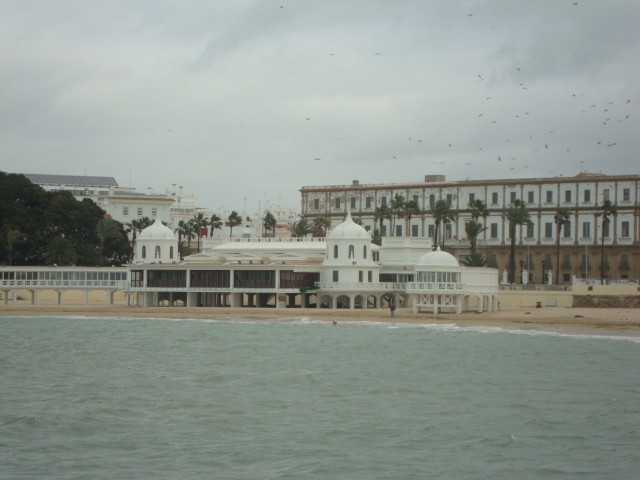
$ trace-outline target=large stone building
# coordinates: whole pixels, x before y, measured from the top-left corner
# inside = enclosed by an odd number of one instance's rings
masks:
[[[619,175],[615,176],[582,173],[574,177],[455,181],[447,181],[440,175],[426,176],[423,182],[396,184],[361,184],[355,179],[351,185],[301,187],[302,216],[310,220],[319,216],[329,217],[334,225],[340,221],[347,209],[368,231],[374,231],[379,225],[375,210],[383,204],[388,204],[398,195],[417,202],[420,211],[408,221],[402,218],[383,224],[382,236],[429,238],[434,236],[435,225],[429,207],[441,198],[451,206],[456,217],[452,223],[444,226],[445,249],[460,257],[469,253],[469,243],[465,236],[465,222],[471,218],[468,204],[476,199],[486,204],[490,215],[482,221],[487,228],[481,235],[478,242],[479,252],[486,257],[490,266],[505,272],[509,259],[510,241],[508,237],[508,224],[504,217],[505,211],[517,199],[524,201],[532,219],[532,225],[517,228],[516,278],[518,284],[523,270],[528,272],[529,282],[540,283],[555,279],[559,272],[559,283],[569,284],[574,278],[600,278],[602,266],[606,278],[640,279],[640,202],[639,193],[640,175]],[[570,219],[560,234],[560,263],[558,272],[556,262],[556,228],[554,217],[560,207],[570,210]],[[600,210],[607,199],[617,206],[617,214],[603,232]],[[601,257],[601,240],[604,232],[604,256]]]

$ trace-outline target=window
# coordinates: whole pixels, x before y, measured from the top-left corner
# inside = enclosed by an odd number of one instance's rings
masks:
[[[570,238],[571,236],[571,222],[570,220],[566,220],[563,224],[562,229],[563,227],[564,237],[565,238]]]
[[[355,250],[354,245],[349,245],[348,250],[348,258],[350,259],[354,259],[355,257]]]
[[[350,198],[350,207],[351,209],[355,209],[356,207],[356,199],[357,198],[354,197]]]
[[[320,200],[318,199],[314,199],[313,204],[313,209],[315,210],[319,210],[320,206]]]
[[[496,223],[491,223],[490,226],[490,238],[494,239],[498,238],[498,224]]]
[[[123,207],[123,216],[128,216],[128,207]]]
[[[552,238],[553,234],[552,235],[553,224],[550,222],[546,222],[545,225],[545,238]]]
[[[395,236],[397,237],[401,237],[402,235],[402,225],[396,225],[396,229]]]
[[[532,223],[526,225],[526,237],[529,238],[534,238],[535,236],[535,225]]]
[[[157,216],[157,209],[156,207],[152,207],[152,217],[156,218],[155,217]]]
[[[387,203],[387,198],[386,196],[382,196],[381,199],[381,203],[382,205],[386,205]]]
[[[414,193],[413,197],[413,201],[417,203],[415,204],[419,204],[419,195],[415,195]]]
[[[605,253],[602,257],[602,266],[604,267],[608,267],[609,265],[608,259],[608,255],[606,254]]]
[[[450,223],[446,223],[448,224],[445,224],[445,237],[448,239],[452,237],[452,226]]]
[[[363,258],[366,259],[367,257],[367,246],[365,246],[367,245],[363,246]]]
[[[469,196],[469,203],[473,203],[475,200],[475,195],[474,193],[470,193]]]
[[[494,255],[489,255],[488,262],[488,266],[493,268],[497,268],[497,257],[494,253]]]
[[[386,236],[387,234],[387,225],[382,225],[380,235],[382,236]]]
[[[372,204],[372,197],[366,197],[365,202],[365,207],[367,208],[371,208]]]
[[[428,225],[428,237],[433,238],[435,233],[435,227],[432,223],[431,225]]]
[[[340,198],[335,198],[335,208],[338,209],[340,208],[340,203],[341,205]]]
[[[160,259],[161,257],[161,248],[160,246],[156,246],[155,248],[154,257],[156,259]]]
[[[515,202],[517,198],[517,193],[515,192],[510,192],[510,202],[511,204],[515,203]],[[530,193],[532,193],[531,191]]]
[[[603,201],[605,201],[605,202],[610,200],[610,189],[604,189],[603,192]]]
[[[581,266],[582,268],[586,268],[588,265],[588,258],[586,254],[582,254],[581,257]]]
[[[626,268],[629,267],[628,254],[622,254],[620,258],[620,267]]]
[[[590,222],[583,222],[582,225],[582,237],[585,238],[590,238]]]
[[[363,282],[364,274],[364,272],[363,271],[359,271],[358,273],[358,277],[359,279],[357,280],[361,283]]]
[[[412,225],[411,228],[411,236],[414,237],[418,237],[419,235],[419,226],[417,225]]]
[[[142,250],[141,254],[143,259],[146,258],[146,246],[142,246]]]
[[[368,282],[373,282],[373,272],[369,270],[368,273]]]
[[[624,221],[622,222],[621,223],[621,237],[628,238],[630,235],[630,222],[628,221]]]
[[[623,201],[630,201],[630,188],[624,188],[623,191]]]
[[[429,197],[429,203],[430,207],[433,207],[436,201],[435,198],[435,194],[430,194]]]
[[[610,236],[610,222],[608,221],[602,224],[602,233],[605,238],[609,238]]]
[[[588,190],[584,190],[584,194],[583,199],[584,202],[589,202],[591,201],[590,194],[590,190],[586,189]]]
[[[452,194],[446,194],[446,202],[448,206],[452,206]]]
[[[547,268],[552,268],[552,258],[551,254],[545,254],[544,257],[544,267]]]
[[[552,203],[553,201],[553,191],[549,190],[547,190],[546,193],[546,202],[548,203]]]
[[[174,247],[172,246],[170,246],[169,253],[169,258],[172,259],[174,258]]]
[[[498,204],[498,192],[492,192],[492,204]]]
[[[333,282],[338,282],[339,280],[339,272],[336,270],[335,269],[332,273],[333,277]]]
[[[334,250],[333,248],[334,254],[334,258],[337,259],[338,257],[338,245],[334,245]]]
[[[572,194],[571,190],[566,190],[565,193],[565,202],[567,202],[567,203],[572,201]]]
[[[143,209],[142,207],[138,207],[137,210],[137,214],[138,216],[142,216],[143,214]]]
[[[569,254],[563,254],[562,266],[565,267],[571,267],[571,255]]]
[[[535,199],[535,192],[531,191],[529,191],[528,194],[527,202],[530,203],[534,203]]]

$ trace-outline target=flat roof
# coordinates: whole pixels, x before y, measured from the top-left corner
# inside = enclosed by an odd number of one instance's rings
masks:
[[[39,185],[60,185],[86,187],[118,187],[118,184],[114,177],[96,176],[83,176],[63,175],[41,174],[34,174],[22,173],[33,183]]]

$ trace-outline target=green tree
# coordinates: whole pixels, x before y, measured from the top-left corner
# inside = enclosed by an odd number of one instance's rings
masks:
[[[396,194],[390,203],[391,219],[391,236],[395,236],[395,225],[396,219],[400,219],[403,215],[404,210],[406,202],[404,196]]]
[[[181,220],[178,222],[178,226],[175,230],[178,236],[178,250],[181,259],[191,253],[189,251],[188,244],[192,236],[192,225],[187,221]],[[184,242],[185,237],[188,241]]]
[[[213,237],[215,229],[216,230],[221,230],[223,225],[223,221],[222,220],[218,215],[214,214],[213,214],[209,220],[210,232],[210,237]]]
[[[192,217],[191,222],[195,233],[197,237],[197,251],[200,252],[200,244],[202,229],[206,229],[209,225],[209,221],[201,211]]]
[[[231,239],[232,235],[233,228],[242,224],[242,217],[236,211],[232,211],[228,218],[228,222],[230,227],[230,234],[229,239],[230,237]]]
[[[325,237],[327,232],[331,225],[331,221],[328,217],[319,216],[314,218],[311,226],[313,237]]]
[[[263,234],[266,238],[268,231],[272,232],[272,237],[275,237],[275,230],[277,223],[276,219],[270,211],[267,211],[262,221],[264,233]]]
[[[6,247],[8,252],[7,259],[7,263],[10,267],[12,265],[13,255],[13,250],[18,241],[20,241],[23,235],[17,230],[12,229],[9,226],[6,230],[4,237]]]
[[[66,266],[75,264],[77,260],[77,254],[72,243],[62,236],[53,238],[46,248],[42,255],[42,260],[48,265]]]
[[[478,253],[473,253],[470,255],[464,256],[460,263],[464,266],[471,267],[484,267],[487,265],[487,261],[485,257]]]
[[[109,240],[116,239],[122,233],[124,236],[124,233],[122,225],[114,219],[106,217],[100,220],[97,225],[97,232],[99,240],[99,251],[102,258],[101,259],[103,264],[107,263],[106,259],[107,255],[105,246]]]
[[[303,218],[298,221],[294,221],[288,225],[287,229],[288,228],[291,233],[291,237],[297,237],[301,238],[307,235],[312,232],[312,227],[309,223],[306,218]]]
[[[405,220],[405,236],[410,236],[410,222],[412,217],[420,213],[420,209],[417,201],[413,200],[410,200],[405,202],[403,207],[402,214]]]
[[[601,207],[596,215],[597,216],[601,217],[601,252],[600,267],[601,285],[604,285],[605,268],[604,255],[604,250],[605,234],[606,234],[611,221],[611,217],[617,215],[617,207],[610,200],[606,200]]]
[[[371,241],[372,243],[377,245],[380,246],[382,245],[382,239],[380,235],[380,231],[379,230],[374,228]]]
[[[439,230],[440,224],[446,225],[455,219],[455,213],[444,199],[438,199],[429,210],[434,219],[435,226],[434,235],[434,249],[438,248],[439,236]],[[443,247],[444,245],[444,239],[445,235],[443,232]]]
[[[476,254],[477,248],[477,239],[479,235],[487,229],[487,228],[476,220],[472,219],[465,222],[465,232],[468,240],[469,240],[471,248],[471,255]]]
[[[132,237],[131,245],[132,249],[135,249],[136,239],[137,241],[137,235],[143,231],[144,229],[153,224],[153,222],[150,218],[146,216],[138,219],[134,219],[130,222],[125,225],[125,233],[131,233]]]
[[[384,220],[389,220],[390,221],[392,217],[392,213],[388,205],[385,203],[375,208],[374,218],[379,224],[379,230],[381,237],[384,231]]]
[[[482,201],[478,199],[474,200],[474,201],[470,202],[468,206],[473,220],[477,221],[481,218],[486,219],[489,214],[486,204]]]
[[[530,215],[524,202],[517,198],[512,205],[506,210],[504,217],[508,223],[510,243],[509,270],[509,283],[515,283],[515,255],[516,233],[516,227],[531,224]]]
[[[566,229],[566,224],[570,217],[570,211],[566,208],[559,208],[556,212],[554,216],[554,221],[556,225],[556,279],[555,281],[556,285],[559,284],[560,266],[560,244],[561,232],[564,225]]]

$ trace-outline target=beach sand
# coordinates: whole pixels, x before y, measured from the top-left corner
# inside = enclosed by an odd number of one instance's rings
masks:
[[[390,318],[390,311],[386,309],[319,309],[289,308],[285,309],[263,308],[191,307],[141,307],[137,306],[93,304],[85,305],[74,304],[68,305],[34,305],[23,303],[16,304],[0,304],[0,316],[101,316],[141,318],[180,318],[213,319],[239,318],[246,319],[275,319],[295,317],[307,317],[313,320],[336,322],[368,321],[411,324],[454,324],[458,326],[479,326],[524,329],[591,331],[596,330],[628,335],[640,336],[640,309],[598,308],[524,307],[503,308],[500,312],[482,313],[466,312],[461,314],[445,313],[436,314],[425,312],[413,313],[411,309],[396,309],[395,318]]]

